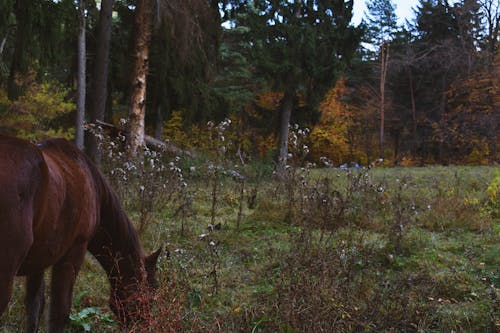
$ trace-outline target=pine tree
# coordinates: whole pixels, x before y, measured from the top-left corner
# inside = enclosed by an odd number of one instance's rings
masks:
[[[251,2],[239,1],[231,2],[235,12],[246,14],[235,18],[235,25],[249,27],[245,40],[251,47],[250,59],[254,61],[256,73],[271,83],[272,88],[283,92],[281,103],[281,116],[279,136],[278,174],[284,174],[288,152],[288,133],[292,111],[296,105],[298,92],[302,91],[307,97],[309,107],[315,108],[325,92],[332,86],[359,46],[362,30],[350,25],[352,15],[353,1],[272,1],[260,0]]]
[[[397,17],[395,13],[396,7],[392,0],[372,0],[367,3],[368,13],[366,13],[367,22],[366,23],[368,28],[365,37],[368,43],[373,43],[374,45],[379,47],[383,44],[393,40],[399,28],[397,22]]]

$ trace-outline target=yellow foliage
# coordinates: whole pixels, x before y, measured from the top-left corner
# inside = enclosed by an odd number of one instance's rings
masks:
[[[473,148],[472,152],[468,155],[466,160],[467,164],[474,165],[488,165],[488,161],[486,157],[489,155],[489,148],[486,142],[483,142],[482,145],[477,145]]]
[[[328,158],[337,164],[343,162],[347,157],[349,150],[349,144],[347,136],[349,127],[352,120],[352,113],[349,104],[345,102],[348,92],[345,82],[345,78],[341,78],[337,83],[335,87],[328,92],[319,106],[319,110],[321,114],[319,123],[314,128],[311,134],[312,148],[312,153],[315,158],[323,156]]]
[[[258,136],[257,139],[257,147],[260,159],[261,158],[265,158],[269,157],[269,154],[275,150],[277,145],[277,141],[275,135],[270,134],[272,135],[264,136]]]
[[[494,202],[497,198],[500,193],[500,173],[496,170],[493,178],[490,184],[488,185],[487,190],[488,196],[490,200],[490,201]]]
[[[0,96],[0,109],[5,111],[0,114],[0,120],[2,124],[19,137],[35,140],[39,140],[48,137],[64,137],[71,140],[74,136],[74,127],[65,126],[64,122],[59,119],[75,110],[75,104],[66,100],[69,90],[64,88],[60,84],[53,82],[46,82],[44,83],[31,83],[25,93],[18,100],[12,101],[8,100],[4,91]]]
[[[257,95],[255,99],[255,103],[260,107],[267,110],[275,111],[279,110],[284,94],[284,92],[271,91],[267,91]],[[304,107],[306,104],[306,98],[305,93],[299,92],[296,94],[297,100],[297,107]]]
[[[181,111],[173,111],[171,116],[169,120],[164,122],[163,133],[163,137],[165,140],[175,142],[175,144],[179,145],[185,148],[189,147],[188,137],[187,133],[183,129],[183,120]]]
[[[244,119],[236,114],[234,114],[228,117],[231,123],[231,125],[226,132],[226,136],[228,140],[234,144],[234,149],[243,152],[249,153],[252,148],[252,131],[246,123]]]

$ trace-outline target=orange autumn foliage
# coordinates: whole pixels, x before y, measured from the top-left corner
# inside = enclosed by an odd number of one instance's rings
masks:
[[[325,156],[335,164],[339,164],[346,161],[349,153],[348,130],[353,118],[352,108],[347,101],[349,92],[346,86],[345,78],[341,78],[333,89],[327,92],[323,100],[319,105],[320,117],[319,123],[313,129],[311,135],[312,148],[311,151],[313,158],[318,159]]]
[[[281,105],[281,101],[284,95],[284,92],[278,91],[267,91],[256,95],[255,100],[256,105],[266,110],[277,111],[279,110]],[[303,92],[297,92],[296,95],[297,99],[297,103],[296,107],[300,108],[306,106],[306,97]]]

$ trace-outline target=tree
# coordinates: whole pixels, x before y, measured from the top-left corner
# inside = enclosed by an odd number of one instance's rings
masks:
[[[77,105],[77,109],[75,138],[75,142],[78,148],[83,150],[84,146],[84,127],[85,109],[86,87],[86,35],[85,0],[79,0],[78,4],[79,22],[78,45],[78,64]]]
[[[163,119],[168,119],[175,110],[183,110],[183,125],[190,125],[194,123],[225,118],[225,109],[221,104],[222,97],[213,90],[213,82],[216,78],[217,62],[220,56],[219,49],[221,34],[220,14],[217,6],[207,0],[186,0],[181,2],[160,2],[155,19],[150,49],[150,70],[148,90],[148,109],[154,110],[155,116],[147,118],[156,121],[155,128],[155,136],[160,137],[163,125]]]
[[[93,123],[104,120],[106,105],[108,94],[109,60],[112,22],[112,13],[114,0],[102,0],[98,24],[97,27],[97,35],[96,50],[93,64],[90,105],[89,112],[89,121]],[[95,161],[100,161],[97,140],[94,135],[90,135],[87,146],[87,154]]]
[[[476,151],[481,152],[482,158],[487,159],[491,162],[495,162],[498,158],[497,153],[497,147],[500,130],[500,80],[500,52],[497,52],[496,60],[493,65],[493,71],[491,71],[489,66],[466,79],[459,79],[452,83],[447,95],[448,99],[449,111],[446,115],[446,139],[450,143],[454,150],[458,152],[458,156],[468,156],[472,154]],[[468,162],[473,162],[477,163],[481,161],[474,160]]]
[[[367,31],[368,42],[373,43],[378,48],[379,52],[380,73],[379,78],[379,92],[380,96],[379,109],[380,118],[379,137],[379,157],[384,158],[385,113],[386,107],[385,93],[390,54],[390,42],[394,37],[398,29],[397,22],[397,18],[395,14],[395,6],[391,0],[373,0],[367,4],[368,9],[367,20],[368,18]]]
[[[212,103],[209,89],[207,82],[213,74],[213,59],[217,56],[218,48],[218,36],[220,29],[219,13],[216,1],[192,0],[178,2],[142,0],[137,3],[135,14],[135,30],[133,76],[131,94],[131,106],[129,114],[131,152],[133,156],[144,135],[144,119],[146,107],[156,110],[156,120],[158,125],[155,131],[160,136],[164,113],[170,112],[176,107],[181,107],[188,112],[197,108],[198,112],[207,110]],[[149,85],[146,93],[146,81],[155,83]],[[151,10],[152,6],[155,10],[154,19]],[[186,112],[184,119],[192,117]],[[139,53],[142,60],[137,61]],[[136,75],[141,72],[141,79]],[[145,99],[147,93],[149,98]]]
[[[367,5],[368,13],[365,14],[367,21],[367,29],[365,37],[364,36],[366,42],[372,44],[377,47],[379,47],[385,43],[390,42],[395,36],[399,28],[397,22],[397,17],[395,13],[396,7],[392,0],[371,0]]]
[[[15,29],[14,0],[5,0],[0,3],[0,85],[2,84],[6,76],[8,67],[8,61],[6,61],[6,57],[4,55],[10,40],[14,34]]]
[[[44,79],[55,79],[70,85],[76,76],[76,66],[78,26],[78,14],[73,0],[56,1],[39,1],[16,0],[14,6],[15,23],[13,25],[14,37],[11,45],[7,45],[11,50],[9,55],[10,61],[9,74],[7,82],[8,95],[11,100],[16,99],[24,92],[23,77],[29,72],[34,72],[43,75]]]
[[[417,53],[425,54],[417,62],[415,68],[415,76],[423,88],[415,97],[419,104],[418,108],[423,120],[424,125],[421,130],[422,136],[426,139],[423,143],[424,154],[441,163],[447,163],[449,159],[454,157],[447,139],[447,114],[450,110],[448,100],[448,92],[452,83],[459,79],[466,79],[479,68],[476,41],[480,27],[475,13],[477,8],[472,1],[464,0],[452,6],[447,1],[421,0],[416,13],[416,19],[414,24],[415,40],[413,44]]]
[[[312,148],[312,152],[315,158],[326,157],[337,165],[343,163],[349,152],[348,132],[352,121],[353,116],[350,105],[345,100],[349,98],[349,94],[345,78],[340,78],[337,82],[335,87],[328,91],[323,100],[320,104],[319,109],[321,116],[318,123],[311,132]]]
[[[484,14],[486,28],[485,41],[488,58],[490,64],[493,63],[495,56],[500,44],[500,3],[496,0],[479,0],[478,3],[479,3]]]
[[[8,81],[8,95],[11,100],[17,99],[21,93],[21,88],[18,84],[17,76],[24,74],[28,69],[29,64],[28,53],[28,48],[33,45],[36,34],[34,30],[34,19],[36,15],[35,12],[41,8],[30,1],[24,0],[16,0],[14,10],[16,18],[16,32],[14,46],[14,53],[12,59]]]
[[[133,56],[134,60],[133,64],[129,116],[129,157],[135,157],[139,148],[144,145],[146,101],[146,88],[148,68],[149,44],[151,36],[152,24],[152,0],[138,0],[136,5],[135,20],[134,26],[135,30],[133,50]]]
[[[233,10],[241,15],[234,17],[236,27],[241,26],[249,27],[244,40],[251,45],[250,59],[254,60],[256,73],[270,82],[273,89],[283,91],[283,97],[281,101],[278,158],[278,174],[283,176],[287,162],[289,125],[292,113],[297,101],[297,94],[300,90],[306,95],[309,106],[314,109],[325,92],[332,86],[360,43],[362,30],[350,25],[352,15],[353,1],[267,1],[262,0],[250,2],[232,2]]]

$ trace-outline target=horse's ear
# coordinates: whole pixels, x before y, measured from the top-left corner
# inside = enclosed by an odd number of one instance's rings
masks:
[[[145,257],[145,265],[147,272],[156,271],[156,264],[160,255],[162,251],[162,247],[159,248],[159,249],[154,252],[150,255]]]

